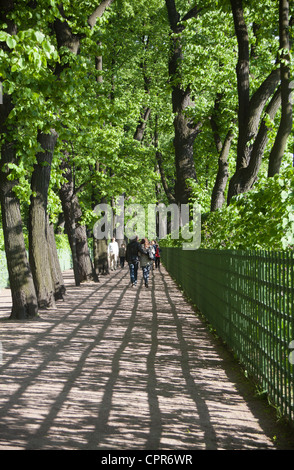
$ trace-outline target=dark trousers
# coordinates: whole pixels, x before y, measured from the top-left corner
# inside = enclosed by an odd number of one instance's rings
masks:
[[[156,257],[155,260],[155,267],[158,268],[160,267],[160,257]]]
[[[138,264],[138,261],[134,261],[129,263],[130,277],[131,282],[132,284],[136,284],[137,282]]]
[[[149,264],[150,265],[143,266],[142,268],[143,274],[143,278],[146,286],[147,285],[148,285],[150,271],[151,265]]]

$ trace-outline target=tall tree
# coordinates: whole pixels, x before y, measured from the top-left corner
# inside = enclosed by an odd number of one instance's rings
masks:
[[[183,53],[181,41],[181,34],[185,28],[185,21],[198,15],[200,9],[195,5],[189,12],[181,17],[176,7],[174,0],[166,0],[166,4],[171,32],[171,48],[169,64],[169,72],[172,89],[172,98],[173,112],[175,113],[174,124],[174,130],[175,132],[174,139],[176,177],[176,184],[175,193],[177,202],[181,204],[188,203],[191,190],[187,185],[187,179],[192,179],[196,180],[196,174],[193,149],[195,140],[200,131],[202,123],[196,122],[188,117],[186,113],[188,109],[193,103],[191,95],[191,88],[189,85],[184,87],[181,77],[181,62],[183,58]]]
[[[40,133],[39,139],[43,147],[45,160],[39,156],[35,165],[36,180],[39,181],[42,177],[44,182],[41,188],[39,184],[39,191],[33,190],[31,209],[30,214],[35,219],[30,222],[30,249],[33,271],[39,297],[39,302],[50,306],[53,302],[53,298],[50,265],[46,256],[40,257],[38,248],[40,241],[40,232],[42,226],[46,228],[47,210],[45,202],[50,179],[50,171],[54,149],[57,141],[56,130],[52,129],[48,134]],[[77,283],[86,280],[95,278],[88,246],[86,227],[80,223],[81,213],[78,198],[73,189],[72,183],[71,164],[66,164],[66,175],[67,183],[64,184],[60,193],[65,214],[66,225],[72,251],[75,268]],[[66,50],[74,56],[79,55],[81,35],[72,33],[62,4],[58,6],[60,17],[55,17],[54,28],[59,51]],[[103,15],[107,7],[111,5],[114,0],[103,0],[84,21],[93,29],[97,19]],[[62,82],[61,75],[64,69],[69,67],[68,62],[57,63],[55,74],[58,81]],[[42,237],[45,244],[47,235],[45,230]],[[39,285],[43,285],[43,294],[40,290]],[[35,206],[39,207],[33,214]],[[44,290],[49,289],[49,294]],[[33,176],[32,182],[36,181]],[[50,249],[47,254],[50,255]]]
[[[236,166],[235,172],[230,181],[228,192],[228,204],[233,196],[249,190],[255,182],[261,162],[266,142],[267,127],[262,115],[269,99],[273,97],[271,103],[268,105],[267,112],[272,119],[277,111],[277,107],[279,94],[274,94],[280,82],[280,67],[276,66],[263,81],[254,93],[250,97],[250,49],[248,29],[244,16],[243,4],[242,0],[231,0],[231,5],[233,16],[236,35],[238,43],[238,60],[236,69],[238,88],[238,136]]]
[[[292,130],[293,117],[292,106],[290,96],[294,86],[294,82],[291,76],[290,65],[290,31],[289,0],[279,0],[279,22],[280,54],[279,58],[280,66],[281,90],[281,116],[280,123],[276,138],[272,149],[269,158],[268,177],[273,176],[278,173],[279,173],[283,156],[289,136]],[[291,20],[291,24],[293,24],[293,17]]]
[[[55,146],[57,139],[57,134],[54,130],[50,130],[49,134],[39,133],[38,140],[41,146],[41,151],[37,154],[35,168],[32,175],[31,184],[32,193],[29,211],[29,257],[37,295],[38,303],[40,308],[50,308],[55,307],[55,287],[53,282],[51,266],[52,267],[50,243],[55,242],[49,236],[47,205],[48,191],[50,179],[51,165]]]
[[[1,149],[0,172],[0,193],[2,220],[5,244],[5,248],[12,298],[12,306],[11,317],[17,319],[32,318],[38,315],[38,304],[32,275],[27,257],[25,244],[22,227],[22,222],[20,206],[20,202],[14,190],[18,183],[17,179],[13,176],[13,167],[18,164],[18,159],[16,153],[16,143],[7,125],[7,121],[14,108],[13,97],[4,91],[3,102],[0,106],[0,133],[3,137]],[[14,10],[15,6],[13,0],[1,1],[0,6],[0,20],[5,26],[7,32],[6,41],[1,40],[0,49],[9,53],[10,46],[13,47],[15,45],[13,36],[17,34],[17,28],[13,21],[9,18],[9,14]]]

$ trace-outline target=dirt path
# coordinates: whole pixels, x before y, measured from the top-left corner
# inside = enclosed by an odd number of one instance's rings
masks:
[[[56,310],[42,311],[40,319],[30,322],[8,321],[10,299],[8,290],[2,290],[0,297],[0,338],[3,352],[0,368],[0,449],[84,450],[89,449],[129,450],[270,449],[294,449],[294,439],[275,420],[275,413],[266,403],[253,395],[253,391],[229,353],[211,335],[163,268],[152,275],[149,290],[142,286],[142,277],[139,271],[139,287],[130,288],[128,269],[124,268],[102,277],[100,283],[88,283],[79,288],[74,286],[72,271],[64,273],[68,288],[66,301],[59,302]]]

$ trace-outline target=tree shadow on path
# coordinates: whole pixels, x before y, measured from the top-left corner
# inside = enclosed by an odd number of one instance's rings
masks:
[[[251,408],[250,401],[245,396],[247,388],[243,383],[239,388],[231,369],[238,366],[220,345],[215,343],[203,322],[198,317],[164,269],[153,271],[150,289],[143,287],[142,278],[137,288],[130,288],[128,269],[124,268],[102,278],[100,284],[86,283],[77,289],[72,281],[72,273],[68,273],[66,301],[58,303],[57,310],[43,311],[39,320],[27,322],[1,321],[0,328],[3,357],[0,366],[0,449],[48,449],[83,450],[106,449],[134,450],[275,449],[270,439],[272,430],[268,431],[259,413]]]

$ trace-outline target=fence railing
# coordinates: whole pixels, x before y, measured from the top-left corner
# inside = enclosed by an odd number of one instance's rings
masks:
[[[241,251],[221,250],[204,250],[186,251],[179,248],[162,248],[162,261],[171,275],[191,300],[199,309],[223,340],[236,355],[251,377],[255,379],[263,391],[267,393],[270,400],[278,409],[281,415],[294,422],[294,355],[290,348],[294,349],[294,308],[293,303],[294,281],[294,256],[292,252]]]

